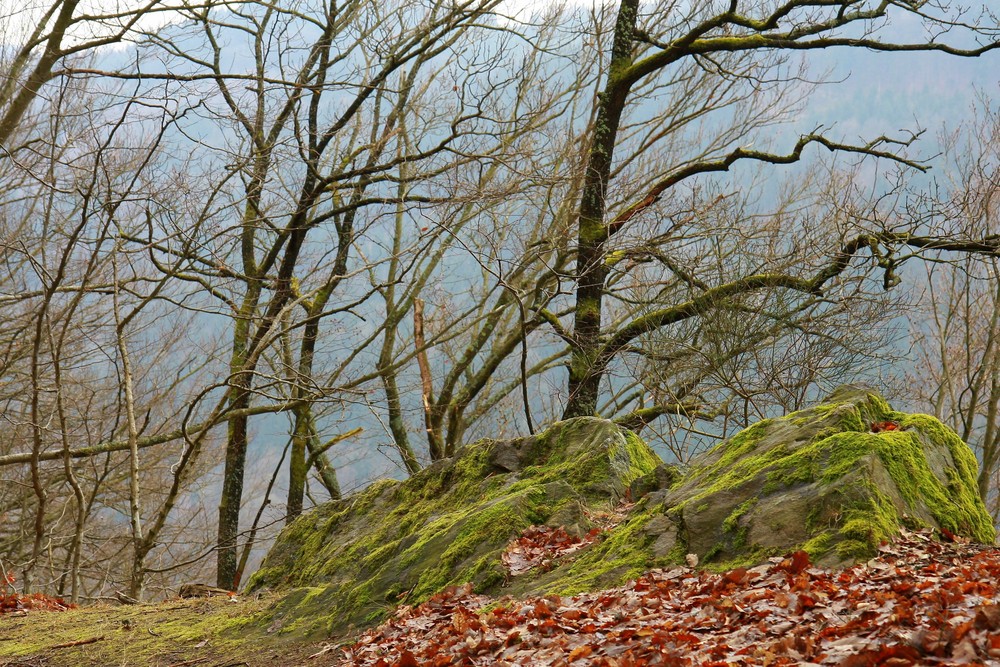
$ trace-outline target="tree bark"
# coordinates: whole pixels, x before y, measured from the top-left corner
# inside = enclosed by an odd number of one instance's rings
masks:
[[[564,419],[596,413],[600,384],[604,370],[599,364],[600,341],[603,301],[608,270],[605,260],[605,245],[609,237],[605,220],[607,191],[614,151],[621,119],[631,82],[619,76],[631,62],[632,43],[637,20],[638,0],[623,0],[618,13],[606,85],[599,98],[598,109],[581,198],[578,226],[576,279],[577,285],[574,313],[574,328],[568,382],[568,401],[563,414]]]

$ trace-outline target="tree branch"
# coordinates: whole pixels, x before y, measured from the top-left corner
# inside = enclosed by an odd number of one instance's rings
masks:
[[[732,165],[741,160],[751,160],[773,164],[791,164],[799,161],[804,149],[811,144],[816,143],[826,148],[831,152],[845,152],[892,160],[923,172],[930,168],[918,162],[907,159],[889,151],[879,150],[877,146],[891,143],[906,147],[920,135],[915,135],[907,140],[896,140],[882,136],[862,146],[832,142],[821,134],[813,133],[799,138],[792,150],[786,154],[777,154],[750,150],[740,147],[720,159],[698,162],[687,165],[673,172],[651,187],[647,194],[639,201],[632,204],[614,218],[608,225],[608,232],[610,236],[618,231],[630,220],[659,201],[665,191],[684,180],[699,174],[728,171]]]

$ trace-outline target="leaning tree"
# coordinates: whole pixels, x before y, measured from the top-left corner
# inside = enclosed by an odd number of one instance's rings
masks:
[[[571,355],[564,417],[596,414],[603,382],[613,362],[624,355],[644,353],[642,342],[654,334],[727,309],[758,311],[779,307],[790,313],[803,308],[803,300],[820,310],[833,298],[851,271],[875,268],[884,272],[886,287],[895,283],[900,262],[929,250],[997,254],[995,240],[946,237],[917,219],[906,219],[906,211],[880,212],[875,206],[845,212],[841,219],[811,221],[833,229],[823,238],[804,235],[810,225],[788,224],[778,231],[785,235],[786,257],[797,254],[796,234],[811,245],[809,253],[798,253],[800,262],[782,267],[748,263],[703,280],[702,267],[675,260],[679,216],[665,217],[662,204],[676,198],[684,187],[750,162],[760,170],[801,162],[809,151],[822,150],[882,160],[918,170],[927,168],[902,153],[913,137],[894,140],[883,136],[860,144],[846,142],[819,130],[790,139],[787,150],[762,150],[747,145],[745,137],[735,137],[699,155],[672,154],[669,161],[646,165],[642,178],[622,186],[623,165],[670,136],[669,128],[637,137],[636,126],[654,99],[657,83],[686,69],[712,72],[720,83],[738,78],[753,86],[790,85],[793,75],[768,65],[769,56],[838,48],[901,52],[934,51],[961,57],[981,56],[999,47],[996,17],[984,6],[978,10],[922,0],[901,2],[853,0],[829,1],[658,3],[648,7],[635,0],[623,0],[619,5],[595,110],[577,219],[575,291],[571,321],[561,330]],[[651,259],[686,286],[665,301],[660,294],[648,302],[611,310],[616,285],[638,266]],[[899,42],[897,26],[904,18],[922,22],[926,38]],[[644,418],[685,408],[672,403],[645,408]]]

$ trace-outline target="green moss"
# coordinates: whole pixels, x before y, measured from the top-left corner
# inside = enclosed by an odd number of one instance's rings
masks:
[[[867,432],[846,432],[829,436],[800,452],[796,458],[816,460],[818,451],[828,452],[820,478],[822,482],[831,483],[877,460],[887,471],[907,508],[925,507],[939,525],[982,542],[992,542],[994,529],[975,491],[975,460],[968,446],[936,419],[923,415],[902,415],[891,411],[883,402],[874,418],[895,417],[903,430],[875,434]],[[861,498],[845,504],[838,534],[837,554],[844,559],[870,558],[877,553],[878,545],[895,535],[900,525],[919,521],[898,511],[890,498],[869,483],[864,485]],[[928,464],[921,435],[934,442],[946,444],[958,468],[946,471],[956,482],[945,485],[933,473]],[[830,546],[829,534],[824,532],[806,544],[816,556]]]
[[[412,600],[420,601],[448,586],[476,580],[476,575],[492,564],[498,562],[498,552],[490,559],[480,559],[469,567],[461,568],[462,563],[482,550],[497,550],[504,546],[511,538],[530,526],[545,521],[545,515],[539,512],[539,504],[547,497],[541,486],[535,486],[519,494],[482,509],[470,520],[462,522],[459,531],[454,531],[461,517],[452,515],[421,531],[421,539],[402,555],[402,563],[409,563],[433,559],[434,565],[423,571],[411,593]],[[477,582],[480,590],[483,582]]]
[[[535,448],[546,453],[537,464],[525,467],[520,473],[520,479],[498,489],[503,494],[516,493],[532,485],[561,481],[568,483],[580,492],[587,500],[604,502],[618,500],[631,482],[654,470],[662,462],[649,447],[631,431],[621,428],[622,442],[614,441],[605,455],[588,455],[577,447],[581,435],[578,429],[561,429],[553,434],[546,435]],[[609,485],[609,480],[615,480],[615,485]],[[587,426],[585,420],[580,426]]]
[[[893,419],[903,414],[895,412],[884,398],[877,394],[869,392],[867,395],[867,401],[863,405],[862,412],[866,406],[869,410],[864,414],[873,422]]]
[[[885,467],[908,507],[913,508],[920,504],[925,505],[939,525],[982,542],[993,542],[995,531],[976,490],[975,479],[975,460],[968,446],[936,420],[927,416],[913,415],[901,419],[903,430],[878,433],[841,433],[823,441],[822,446],[831,453],[822,473],[823,481],[831,481],[847,474],[861,465],[866,457],[875,456]],[[935,442],[947,445],[957,467],[947,473],[955,480],[944,485],[929,467],[920,437],[921,432]],[[894,525],[899,526],[899,513],[890,518]],[[919,426],[919,431],[905,429]]]
[[[820,482],[829,484],[865,466],[868,460],[877,459],[885,468],[908,508],[926,506],[939,524],[955,532],[969,535],[980,541],[992,541],[993,528],[985,514],[977,510],[976,501],[969,492],[974,487],[962,481],[946,488],[929,468],[922,444],[916,432],[902,430],[874,434],[866,432],[843,432],[819,439],[811,445],[800,450],[783,464],[784,469],[821,471],[818,478]],[[842,543],[837,546],[837,553],[843,557],[870,557],[876,553],[878,545],[896,533],[903,520],[890,499],[870,485],[863,490],[866,499],[844,509],[839,535]],[[949,437],[942,426],[933,430],[931,437],[939,441],[951,440],[951,450],[957,461],[966,453],[971,456],[968,448],[953,434]],[[808,545],[817,555],[830,545],[827,533],[820,533],[821,540]],[[913,419],[903,417],[902,425],[914,425]]]
[[[762,494],[769,495],[783,488],[787,488],[800,484],[814,482],[819,472],[819,462],[813,452],[800,455],[790,455],[775,463],[766,473]]]
[[[702,472],[701,476],[705,481],[699,491],[684,501],[682,505],[691,504],[722,491],[740,487],[757,479],[762,471],[789,458],[789,451],[784,447],[779,446],[757,454],[748,454],[741,457],[733,457],[728,451],[719,462]],[[744,451],[754,449],[745,442],[741,444]]]
[[[715,543],[697,539],[705,561],[730,557],[721,564],[731,565],[759,546],[747,543],[750,525],[743,518],[756,500],[792,488],[813,485],[801,493],[817,498],[803,526],[808,537],[802,545],[816,558],[832,553],[853,558],[873,556],[879,544],[896,533],[901,524],[927,523],[920,517],[932,517],[938,525],[981,542],[992,543],[995,532],[976,489],[976,460],[965,443],[935,418],[896,412],[878,395],[850,389],[835,401],[777,419],[760,422],[729,441],[721,444],[707,456],[707,463],[679,483],[677,508],[703,535],[708,528],[697,516],[720,517],[721,538]],[[930,450],[943,448],[955,465],[932,470],[928,460]],[[891,420],[899,422],[901,430],[870,433],[871,423]],[[879,491],[872,480],[885,487],[891,498]],[[823,491],[828,488],[841,490],[833,495]],[[935,455],[935,465],[944,465]]]
[[[775,425],[785,422],[807,424],[814,421],[820,425],[810,442],[819,444],[827,437],[841,432],[846,428],[854,429],[862,427],[859,412],[853,405],[843,404],[819,406],[798,412],[781,419],[765,419],[749,427],[730,440],[722,443],[715,448],[722,453],[711,465],[692,472],[683,482],[700,481],[701,492],[685,501],[689,503],[720,492],[739,487],[758,479],[764,473],[762,494],[767,495],[779,489],[815,480],[819,472],[821,447],[793,447],[780,445],[755,454],[761,441]],[[828,421],[831,425],[823,426]]]
[[[469,571],[470,579],[478,579],[480,588],[484,590],[491,590],[495,589],[507,581],[507,573],[504,567],[494,555],[488,555],[479,559]]]
[[[684,563],[688,552],[687,553],[686,545],[679,541],[666,555],[664,558],[665,564],[680,564]]]
[[[624,440],[623,452],[615,451],[612,460],[617,467],[616,471],[626,485],[651,472],[661,464],[661,460],[639,436],[630,430],[623,430]]]
[[[643,507],[632,513],[627,521],[617,527],[604,540],[590,548],[578,557],[554,580],[546,584],[546,590],[566,596],[604,586],[615,585],[639,576],[654,567],[667,564],[667,559],[658,560],[652,556],[650,547],[655,538],[644,530],[659,510]]]
[[[739,525],[742,517],[751,511],[758,502],[758,498],[751,498],[735,508],[723,522],[722,525],[723,532],[728,535],[729,539],[732,544],[732,548],[736,550],[742,550],[746,545],[747,527]]]
[[[163,603],[120,606],[99,605],[60,612],[33,611],[23,618],[4,617],[0,654],[12,665],[44,664],[53,667],[102,667],[106,665],[164,665],[188,661],[209,664],[240,662],[261,666],[260,654],[294,653],[304,658],[309,652],[290,650],[283,638],[267,635],[254,622],[274,600],[273,596],[259,600],[243,599],[235,603],[226,598],[174,599]],[[92,642],[71,646],[64,645],[87,640]],[[65,646],[53,651],[55,645]]]
[[[710,557],[707,554],[702,567],[710,572],[727,572],[740,567],[751,567],[766,561],[769,558],[777,555],[781,555],[777,550],[771,549],[766,549],[758,546],[744,553],[730,559],[722,561],[712,561],[722,551],[718,551]]]
[[[862,411],[855,407],[852,409],[842,410],[841,419],[839,425],[844,431],[853,432],[858,432],[867,431],[871,424],[865,424]]]
[[[506,577],[499,558],[507,542],[519,532],[564,510],[571,519],[578,511],[575,506],[605,507],[623,496],[630,482],[653,471],[662,462],[635,434],[602,420],[585,418],[564,422],[538,436],[506,444],[485,440],[461,449],[454,459],[437,462],[404,482],[382,482],[347,500],[329,504],[300,519],[283,532],[251,586],[325,583],[321,596],[291,602],[296,614],[314,618],[306,624],[288,626],[303,632],[335,632],[348,623],[365,624],[389,610],[395,601],[389,591],[406,592],[406,603],[417,604],[445,587],[472,581],[477,591],[488,591],[501,585]],[[524,467],[512,474],[490,461],[508,460],[515,455]]]
[[[748,456],[757,446],[760,441],[767,432],[773,420],[765,419],[745,429],[731,439],[715,447],[723,452],[719,460],[704,472],[709,474],[712,469],[727,468],[735,462]],[[694,471],[693,476],[699,476],[702,471]]]
[[[809,554],[811,561],[815,562],[827,554],[830,550],[833,539],[831,531],[824,530],[805,542],[801,547],[802,550]]]
[[[956,467],[950,471],[947,489],[949,496],[958,500],[960,506],[958,514],[946,518],[947,523],[940,524],[955,532],[965,532],[962,528],[969,525],[969,533],[976,539],[985,543],[991,543],[995,540],[996,532],[978,492],[978,463],[972,451],[954,432],[932,416],[920,414],[904,415],[899,422],[904,429],[916,429],[934,441],[947,445]]]
[[[846,552],[853,558],[869,558],[875,555],[880,544],[888,540],[898,532],[900,517],[891,500],[871,484],[862,484],[861,489],[861,497],[852,504],[848,504],[843,513],[843,520],[839,530],[840,543],[837,547],[839,555],[844,556]]]
[[[844,561],[853,561],[869,559],[873,555],[871,543],[865,540],[843,539],[836,543],[835,548],[835,552],[838,558]]]

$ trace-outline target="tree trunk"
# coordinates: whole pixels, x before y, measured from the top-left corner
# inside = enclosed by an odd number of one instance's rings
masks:
[[[605,370],[599,359],[603,300],[608,270],[605,260],[605,247],[609,234],[604,220],[607,207],[606,198],[614,150],[621,119],[630,84],[620,79],[620,74],[631,62],[631,50],[637,18],[638,0],[623,0],[619,9],[605,90],[600,94],[593,138],[582,191],[578,227],[577,266],[577,287],[574,311],[574,341],[572,345],[568,387],[568,399],[563,418],[596,414],[600,383]]]
[[[307,442],[311,435],[309,420],[309,406],[306,404],[295,407],[295,417],[294,428],[291,441],[291,447],[289,463],[289,486],[286,507],[286,523],[289,523],[302,513],[304,501],[305,485],[307,473],[307,462],[306,458]]]
[[[234,583],[237,567],[237,539],[239,531],[239,519],[244,480],[247,446],[248,442],[247,435],[248,419],[246,415],[239,414],[229,418],[225,464],[219,509],[217,569],[217,586],[231,591]],[[245,388],[240,387],[230,404],[233,410],[241,410],[249,407],[249,395]],[[244,382],[234,377],[234,382]]]

